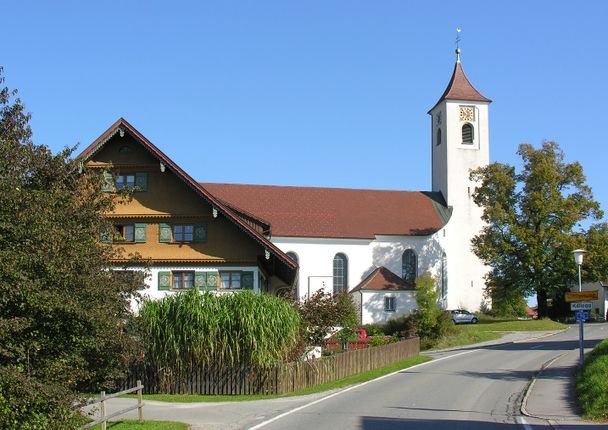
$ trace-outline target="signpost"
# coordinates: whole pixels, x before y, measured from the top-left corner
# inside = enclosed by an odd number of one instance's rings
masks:
[[[589,320],[589,312],[580,310],[575,312],[575,319],[580,322]]]
[[[598,290],[594,290],[593,291],[565,292],[565,302],[577,302],[593,300],[598,300]]]
[[[573,311],[590,310],[594,307],[592,302],[572,302],[571,305],[571,310]]]

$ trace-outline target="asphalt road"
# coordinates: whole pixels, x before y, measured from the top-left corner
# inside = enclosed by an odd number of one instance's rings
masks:
[[[170,403],[146,400],[144,410],[145,419],[181,421],[192,425],[194,430],[241,429],[337,430],[342,429],[384,430],[408,429],[427,430],[456,429],[477,430],[486,429],[513,430],[517,429],[536,430],[553,428],[547,420],[520,416],[521,399],[527,385],[542,365],[558,357],[570,357],[578,346],[578,329],[573,327],[566,331],[536,340],[528,338],[539,334],[531,333],[510,334],[501,341],[454,350],[433,353],[435,360],[366,383],[340,390],[304,396],[241,402],[193,403]],[[586,348],[591,348],[602,339],[608,337],[608,323],[586,325]],[[108,414],[135,403],[133,399],[117,398],[108,402]],[[554,392],[534,403],[537,408],[545,409],[552,404],[546,401],[562,394]],[[560,423],[560,429],[577,430],[582,424],[576,421],[572,423]],[[120,418],[137,418],[134,410]],[[552,385],[543,387],[552,391]],[[516,342],[504,342],[509,339]]]
[[[420,430],[451,429],[479,430],[484,429],[532,429],[551,428],[547,421],[521,417],[519,409],[522,395],[529,381],[543,364],[566,352],[574,349],[578,346],[577,329],[570,329],[562,333],[543,339],[439,353],[435,361],[399,372],[384,378],[337,393],[330,397],[304,405],[251,427],[257,429],[323,430],[350,429],[377,430],[414,429]],[[599,325],[586,325],[586,346],[591,347],[606,336],[605,324]]]

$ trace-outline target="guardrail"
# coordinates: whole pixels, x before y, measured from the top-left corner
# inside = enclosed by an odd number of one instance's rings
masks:
[[[112,394],[106,395],[105,391],[101,391],[101,397],[98,399],[87,403],[90,405],[100,403],[100,418],[85,425],[78,430],[90,428],[98,424],[101,424],[101,430],[107,430],[107,421],[113,418],[135,409],[138,409],[138,417],[139,421],[143,421],[143,408],[144,404],[143,399],[143,390],[144,386],[142,385],[140,380],[137,380],[136,387],[128,389]],[[132,392],[137,392],[137,404],[123,409],[108,415],[106,413],[106,401],[113,398],[126,394],[134,393]]]

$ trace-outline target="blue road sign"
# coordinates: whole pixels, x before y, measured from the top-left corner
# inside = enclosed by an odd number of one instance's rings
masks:
[[[575,313],[575,317],[576,321],[580,321],[581,320],[585,321],[589,320],[589,312],[585,311],[576,311]]]

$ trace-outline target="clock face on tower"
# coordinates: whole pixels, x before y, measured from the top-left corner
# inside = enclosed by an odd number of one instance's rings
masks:
[[[475,121],[475,108],[472,106],[460,106],[460,120],[463,121]]]

